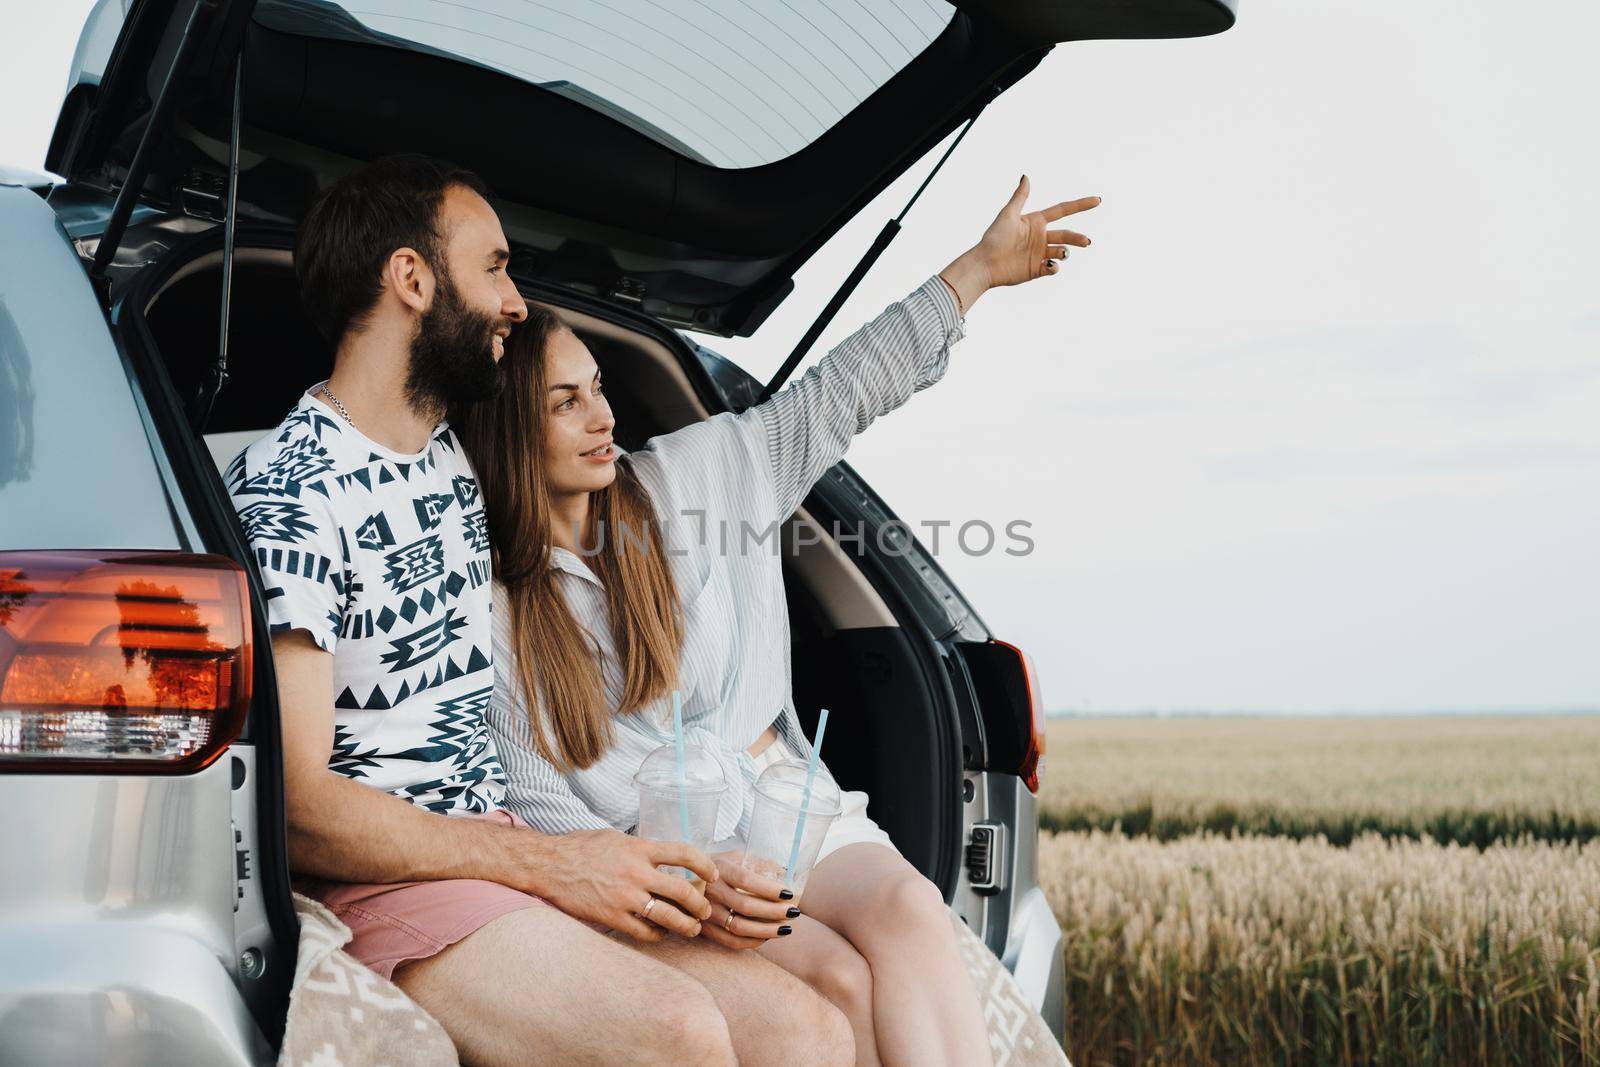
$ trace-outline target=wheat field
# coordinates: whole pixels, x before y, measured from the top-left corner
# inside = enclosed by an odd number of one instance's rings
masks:
[[[1368,835],[1343,848],[1315,840],[1200,835],[1173,842],[1094,832],[1047,835],[1041,843],[1041,880],[1066,933],[1068,1050],[1076,1067],[1129,1063],[1168,1064],[1508,1065],[1600,1062],[1600,845],[1524,842],[1477,848]]]
[[[1052,830],[1113,829],[1170,839],[1203,829],[1302,837],[1320,834],[1341,845],[1369,832],[1483,845],[1527,835],[1538,839],[1582,841],[1600,837],[1600,716],[1549,716],[1342,718],[1137,718],[1056,719],[1049,722],[1041,824]]]
[[[1489,1065],[1600,1064],[1600,781],[1600,717],[1431,719],[1084,719],[1051,722],[1041,823],[1070,829],[1041,835],[1040,880],[1064,929],[1069,1053],[1077,1067],[1112,1065]]]

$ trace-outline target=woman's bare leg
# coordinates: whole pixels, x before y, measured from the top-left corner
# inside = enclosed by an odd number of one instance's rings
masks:
[[[872,974],[866,959],[843,937],[813,916],[803,915],[793,922],[794,934],[769,941],[757,952],[803,981],[842,1012],[850,1024],[854,1037],[856,1067],[882,1067],[873,1024]]]
[[[875,843],[850,844],[825,858],[812,872],[800,903],[806,915],[819,920],[848,940],[868,960],[873,980],[873,1014],[878,1052],[887,1067],[988,1067],[993,1063],[982,1012],[951,928],[948,908],[937,888],[894,851]]]

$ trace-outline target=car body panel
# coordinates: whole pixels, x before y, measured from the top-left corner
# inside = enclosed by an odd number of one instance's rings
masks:
[[[231,760],[225,759],[187,777],[0,774],[0,806],[8,812],[0,842],[0,992],[0,1062],[21,1064],[271,1063],[270,1052],[238,991],[234,903],[238,892],[231,806]]]
[[[1014,927],[1000,962],[1013,974],[1033,1008],[1039,1012],[1059,1042],[1065,1039],[1065,1014],[1064,937],[1042,888],[1035,885],[1017,900]]]
[[[208,1067],[268,1067],[276,1058],[238,1000],[223,968],[191,938],[134,925],[111,929],[75,925],[36,925],[5,935],[7,949],[29,963],[26,969],[0,966],[0,1062],[41,1067],[83,1067],[90,1064],[160,1067],[178,1064],[204,1064]]]

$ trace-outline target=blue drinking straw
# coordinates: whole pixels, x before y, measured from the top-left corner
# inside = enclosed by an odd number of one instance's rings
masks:
[[[673,722],[676,757],[678,795],[682,840],[687,844],[690,838],[690,819],[686,791],[686,754],[682,716],[682,700],[680,691],[673,689],[672,696]],[[693,879],[693,872],[684,868],[684,878]]]
[[[795,869],[798,864],[799,855],[814,778],[819,764],[819,754],[829,715],[829,709],[821,708],[803,792],[801,811],[796,828],[790,855],[785,874],[785,882],[793,883]]]

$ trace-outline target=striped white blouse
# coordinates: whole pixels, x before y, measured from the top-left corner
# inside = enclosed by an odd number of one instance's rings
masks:
[[[651,495],[684,610],[680,682],[687,739],[716,756],[731,787],[719,811],[718,839],[744,832],[753,800],[754,764],[745,749],[773,724],[795,752],[811,754],[793,708],[790,672],[790,631],[776,531],[824,472],[843,456],[853,436],[945,374],[950,346],[966,334],[954,297],[935,275],[852,334],[797,380],[760,405],[738,414],[724,413],[652,440],[617,461],[630,464]],[[632,829],[638,818],[638,795],[632,777],[648,753],[672,739],[670,696],[634,714],[616,716],[616,743],[595,765],[563,775],[537,753],[511,647],[509,606],[499,581],[493,585],[492,649],[496,678],[489,720],[507,776],[506,806],[534,827],[550,834],[590,828]],[[576,555],[555,547],[552,558],[570,609],[596,642],[609,706],[619,705],[622,683],[600,580]]]

